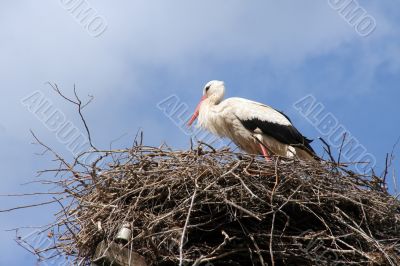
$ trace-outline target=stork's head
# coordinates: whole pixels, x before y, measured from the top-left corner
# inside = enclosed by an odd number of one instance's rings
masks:
[[[198,117],[201,104],[206,100],[211,104],[217,104],[222,101],[223,97],[224,97],[225,89],[224,83],[223,81],[213,80],[214,81],[209,81],[205,86],[203,90],[203,95],[198,105],[197,106],[193,115],[189,121],[188,123],[189,127],[196,119]]]
[[[215,101],[215,104],[218,104],[222,99],[224,95],[225,89],[224,82],[222,81],[214,80],[209,82],[205,85],[205,86],[203,90],[203,96],[206,96],[206,98],[214,98],[211,100]]]

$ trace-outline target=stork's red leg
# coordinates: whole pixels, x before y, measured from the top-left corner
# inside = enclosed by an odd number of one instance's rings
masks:
[[[266,161],[268,162],[272,160],[271,159],[267,150],[260,142],[259,144],[261,149]]]

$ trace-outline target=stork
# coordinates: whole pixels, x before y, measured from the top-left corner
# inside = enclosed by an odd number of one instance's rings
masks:
[[[244,151],[250,154],[262,154],[268,162],[271,155],[276,155],[288,158],[297,158],[301,160],[315,160],[317,157],[314,151],[310,145],[311,141],[302,135],[293,125],[289,118],[281,112],[276,110],[269,106],[253,101],[242,98],[234,97],[223,100],[225,90],[224,81],[213,80],[207,83],[203,90],[203,95],[192,116],[188,123],[189,127],[198,117],[198,125],[202,128],[207,130],[218,136],[230,138],[236,145]]]

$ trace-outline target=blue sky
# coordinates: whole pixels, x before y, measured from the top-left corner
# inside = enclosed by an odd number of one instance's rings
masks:
[[[158,145],[165,141],[174,148],[184,149],[189,148],[189,137],[157,108],[157,103],[174,94],[193,110],[201,95],[203,86],[208,80],[217,79],[226,81],[227,96],[238,96],[263,102],[285,112],[304,135],[315,139],[322,134],[293,107],[294,103],[307,95],[313,95],[318,103],[323,103],[325,114],[329,112],[376,158],[378,173],[382,169],[386,152],[390,152],[400,133],[398,110],[400,67],[400,45],[398,0],[358,2],[376,22],[376,29],[367,37],[362,36],[330,5],[328,0],[280,1],[220,1],[123,1],[112,2],[103,0],[87,2],[106,23],[107,27],[101,36],[93,37],[65,6],[66,0],[52,1],[17,0],[3,4],[0,13],[0,30],[2,37],[0,44],[0,86],[2,93],[0,108],[0,135],[2,184],[0,194],[21,193],[48,189],[40,185],[20,185],[35,180],[35,172],[49,166],[50,157],[34,155],[41,150],[32,143],[29,129],[34,130],[39,137],[67,157],[71,156],[68,150],[20,101],[38,89],[70,120],[80,126],[74,109],[56,96],[44,82],[56,82],[65,93],[71,93],[74,83],[82,96],[90,94],[95,96],[95,100],[85,111],[97,147],[108,147],[111,140],[123,137],[113,146],[128,147],[139,128],[144,130],[146,145]],[[57,206],[51,205],[39,209],[0,213],[0,265],[34,265],[35,258],[14,243],[14,233],[4,230],[21,226],[36,226],[51,222]],[[41,201],[47,198],[0,198],[0,209]],[[321,144],[316,140],[313,145],[321,153]],[[394,155],[400,155],[397,147]],[[390,188],[394,190],[393,180]]]

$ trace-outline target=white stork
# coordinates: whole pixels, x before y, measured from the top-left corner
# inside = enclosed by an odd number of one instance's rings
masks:
[[[198,122],[199,126],[221,137],[228,137],[239,147],[246,152],[250,154],[262,154],[268,162],[270,156],[274,154],[288,158],[296,157],[302,160],[313,160],[317,158],[310,144],[311,140],[304,137],[292,124],[289,118],[284,114],[266,105],[246,99],[234,97],[223,100],[225,89],[224,82],[215,80],[207,83],[203,91],[203,95],[193,115],[188,123],[189,127],[198,117]]]

